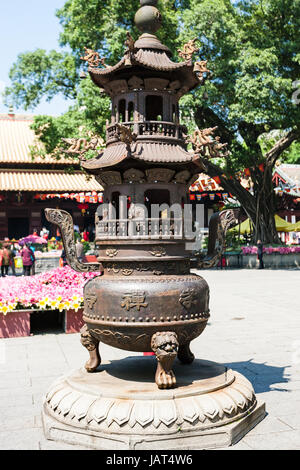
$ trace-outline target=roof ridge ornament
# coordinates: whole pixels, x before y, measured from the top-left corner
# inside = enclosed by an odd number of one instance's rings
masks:
[[[178,49],[179,56],[185,60],[186,61],[188,61],[192,59],[193,54],[199,51],[199,47],[198,49],[195,45],[195,41],[199,38],[195,38],[191,40],[190,40],[186,43],[183,45],[182,50],[180,49]]]
[[[125,59],[125,66],[131,66],[132,64],[132,54],[134,53],[135,47],[135,42],[131,35],[129,31],[126,31],[126,39],[124,44],[127,48],[124,55]]]
[[[200,155],[207,158],[224,158],[228,156],[227,143],[221,143],[220,136],[214,136],[215,131],[217,130],[218,126],[204,129],[196,129],[191,136],[189,136],[186,140],[187,143],[192,143],[193,148],[195,155]]]
[[[105,63],[106,58],[105,57],[101,58],[100,57],[99,53],[93,50],[86,47],[84,48],[85,52],[83,56],[79,59],[86,61],[91,68],[97,68],[100,64],[106,68],[110,67]]]
[[[87,132],[88,138],[84,137],[74,138],[61,138],[62,141],[70,147],[66,148],[68,149],[62,148],[57,149],[67,154],[76,155],[81,159],[85,153],[90,150],[94,151],[99,149],[105,147],[105,142],[101,136],[95,135],[91,132]]]

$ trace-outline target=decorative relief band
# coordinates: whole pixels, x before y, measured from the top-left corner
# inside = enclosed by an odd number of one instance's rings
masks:
[[[109,263],[103,262],[103,266],[108,273],[119,274],[125,276],[129,276],[135,272],[149,272],[155,275],[159,276],[165,274],[189,274],[190,272],[189,263],[181,262],[149,262],[145,263],[137,262],[124,263],[118,262]]]
[[[180,315],[160,316],[142,316],[138,318],[133,317],[121,316],[114,316],[96,315],[92,312],[84,312],[84,318],[87,319],[108,322],[112,322],[131,323],[135,322],[154,323],[185,321],[207,320],[210,316],[210,312],[208,309],[206,312],[200,313]],[[124,308],[125,306],[128,312],[132,307],[127,307],[129,301],[126,299],[126,305],[124,301]],[[139,304],[141,306],[145,306],[140,304]]]
[[[152,276],[147,277],[147,283],[158,283],[156,282],[163,283],[177,283],[181,283],[185,282],[185,283],[199,281],[205,282],[204,279],[199,276],[193,274],[187,275],[183,277],[180,275],[163,275],[166,273],[164,273],[160,276],[159,280],[155,277],[150,277]],[[109,278],[109,276],[105,277],[106,276],[101,276],[101,286],[103,286],[107,285],[111,286],[111,281]],[[116,283],[125,283],[126,281],[125,279],[120,277],[116,277],[113,282]],[[94,278],[93,280],[89,281],[90,283],[94,283]],[[128,279],[128,283],[132,281],[132,279]],[[99,278],[95,278],[95,280],[97,279]]]

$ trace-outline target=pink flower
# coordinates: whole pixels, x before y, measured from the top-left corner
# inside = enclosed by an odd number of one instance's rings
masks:
[[[14,310],[30,306],[33,308],[38,308],[40,302],[45,303],[45,299],[47,300],[45,306],[46,306],[60,297],[62,302],[72,301],[72,297],[83,298],[83,288],[86,282],[100,273],[77,273],[68,266],[62,267],[30,277],[8,277],[0,279],[0,304],[14,306]]]
[[[265,247],[263,248],[263,252],[267,254],[277,253],[281,254],[300,253],[300,247],[298,244],[297,246],[283,247],[284,246],[276,247]],[[257,247],[255,246],[244,246],[240,249],[242,249],[242,253],[245,255],[252,254],[257,254]]]

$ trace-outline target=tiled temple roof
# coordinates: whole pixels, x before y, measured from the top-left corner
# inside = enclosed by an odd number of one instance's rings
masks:
[[[30,164],[31,166],[35,164],[44,165],[48,164],[63,165],[70,164],[71,159],[55,159],[49,156],[41,157],[35,157],[33,161],[30,151],[30,147],[36,145],[41,148],[42,144],[36,140],[35,132],[30,127],[33,122],[33,117],[13,114],[0,114],[0,164]]]
[[[65,158],[58,160],[49,156],[32,158],[30,151],[30,147],[34,145],[42,146],[42,144],[37,142],[34,132],[30,127],[33,121],[33,116],[16,115],[18,114],[0,114],[0,191],[20,191],[63,192],[100,191],[104,188],[91,176],[89,181],[81,170],[73,173],[68,173],[63,169],[74,163],[74,160]]]
[[[0,185],[1,191],[22,191],[61,192],[70,191],[74,192],[87,191],[99,191],[103,190],[102,186],[93,178],[87,179],[85,175],[81,172],[68,173],[58,170],[15,170],[11,169],[5,170],[1,169],[0,172]]]
[[[296,164],[281,164],[275,168],[273,175],[273,181],[277,180],[276,179],[276,173],[283,184],[281,184],[283,191],[291,196],[295,196],[300,197],[300,165]]]

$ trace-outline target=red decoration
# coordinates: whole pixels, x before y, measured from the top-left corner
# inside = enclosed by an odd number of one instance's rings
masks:
[[[262,172],[264,172],[264,163],[260,163],[262,164],[258,165],[259,170]]]
[[[214,178],[213,176],[214,181],[219,185],[221,184],[221,181],[219,176],[215,176]]]
[[[78,203],[78,208],[81,210],[87,210],[88,208],[88,204],[86,203],[80,203],[79,205]]]
[[[247,176],[251,176],[251,173],[249,168],[246,168],[244,171],[245,175]]]
[[[60,193],[62,194],[57,193],[41,194],[38,193],[34,195],[34,199],[37,200],[43,200],[56,198],[63,199],[69,199],[74,200],[74,199],[79,203],[95,203],[102,202],[103,200],[102,193],[98,193],[95,191],[91,192],[85,193]]]

